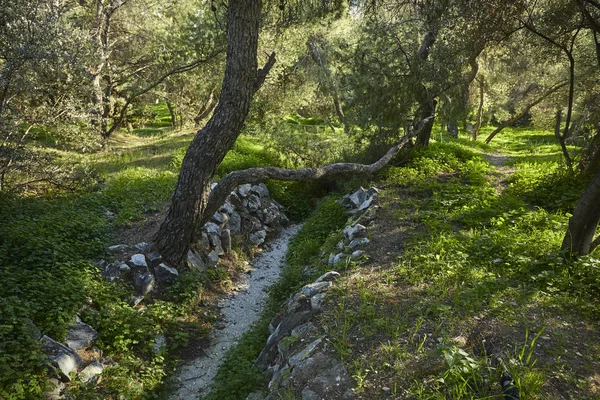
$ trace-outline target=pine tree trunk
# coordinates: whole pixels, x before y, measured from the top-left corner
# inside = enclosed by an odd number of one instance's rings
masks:
[[[205,213],[210,192],[210,185],[218,166],[234,143],[242,128],[254,94],[261,82],[257,69],[257,49],[261,11],[261,0],[229,0],[227,16],[228,28],[226,69],[220,99],[212,117],[203,129],[198,132],[191,143],[183,161],[180,174],[169,210],[154,239],[154,246],[168,262],[179,264],[184,260],[195,233],[211,216]]]
[[[562,244],[562,249],[573,255],[585,255],[590,253],[598,244],[598,240],[594,241],[594,236],[600,220],[600,171],[598,171],[580,199],[570,219],[567,231]]]

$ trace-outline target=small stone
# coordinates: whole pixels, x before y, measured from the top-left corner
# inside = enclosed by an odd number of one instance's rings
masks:
[[[332,253],[330,253],[328,260],[328,264],[330,265],[334,265],[335,261],[336,254]]]
[[[88,382],[97,380],[98,376],[105,370],[102,364],[96,361],[94,361],[85,367],[80,373],[80,377],[83,382]]]
[[[354,259],[358,258],[364,254],[365,254],[365,251],[363,250],[355,250],[351,255],[352,258]]]
[[[144,242],[139,242],[141,243],[137,243],[135,246],[136,249],[141,252],[146,252],[150,247],[150,245],[148,243]]]
[[[82,358],[74,351],[68,347],[62,344],[57,342],[44,334],[40,340],[43,352],[49,357],[55,367],[57,368],[62,382],[67,382],[71,381],[70,374],[76,372],[82,364]]]
[[[124,244],[118,244],[116,245],[115,245],[108,247],[108,252],[111,254],[118,254],[123,253],[129,250],[130,248],[128,245]]]
[[[344,253],[339,253],[334,256],[333,263],[332,265],[338,264],[338,263],[342,262],[344,257]]]
[[[360,189],[359,189],[351,195],[350,195],[349,199],[354,207],[359,207],[366,200],[368,196],[366,191],[361,187]]]
[[[211,267],[217,265],[220,260],[220,259],[219,255],[217,251],[213,250],[207,256],[208,266]]]
[[[219,225],[219,226],[223,226],[224,225],[226,221],[224,216],[225,215],[220,212],[215,212],[212,217],[212,221],[213,221]]]
[[[200,236],[194,245],[194,249],[203,254],[205,254],[210,251],[211,247],[210,245],[210,241],[206,232],[201,232]]]
[[[240,215],[240,214],[234,211],[230,214],[229,219],[229,228],[232,235],[235,235],[241,233],[242,219]]]
[[[154,353],[158,354],[166,352],[167,346],[167,344],[165,336],[161,334],[160,334],[155,337],[154,343],[152,348]]]
[[[162,256],[157,252],[152,252],[146,255],[147,261],[149,261],[151,266],[154,267],[158,266],[162,261]]]
[[[60,400],[64,398],[62,394],[65,389],[65,385],[59,380],[54,378],[48,380],[49,384],[49,388],[44,394],[44,400]]]
[[[359,206],[358,211],[362,211],[370,207],[373,201],[374,201],[374,197],[371,197],[366,200]]]
[[[296,336],[300,337],[305,335],[311,332],[316,332],[316,328],[312,322],[308,322],[294,328],[290,333],[292,336]]]
[[[153,290],[155,283],[155,277],[149,272],[144,273],[139,273],[135,276],[134,283],[134,288],[137,294],[143,296],[147,295],[151,291]]]
[[[219,235],[220,235],[221,231],[221,227],[213,222],[209,222],[204,225],[204,228],[208,234],[213,233]]]
[[[128,273],[132,270],[131,269],[126,263],[122,263],[119,265],[119,269],[123,275],[124,274]]]
[[[343,242],[342,240],[340,241],[336,244],[336,249],[339,251],[343,251],[345,246],[344,240]]]
[[[67,330],[65,342],[68,347],[74,350],[86,349],[92,347],[94,343],[98,336],[98,332],[93,329],[90,325],[86,324],[81,320],[79,316],[76,316],[75,323],[69,326]]]
[[[367,238],[358,238],[360,239],[356,239],[350,242],[349,247],[353,249],[354,249],[360,246],[370,243],[370,240]]]
[[[258,246],[264,243],[266,238],[267,234],[265,230],[260,230],[249,235],[249,240],[254,246]]]
[[[243,205],[251,212],[256,212],[261,209],[262,205],[260,197],[254,194],[250,194],[243,202]]]
[[[360,224],[355,225],[346,226],[343,231],[344,235],[350,240],[353,240],[357,238],[366,237],[368,233],[367,228],[364,226]]]
[[[136,307],[137,306],[144,300],[144,296],[143,296],[136,295],[132,296],[130,303],[132,307]]]
[[[323,292],[327,290],[332,286],[332,282],[316,282],[304,286],[301,290],[301,293],[308,297],[311,297],[318,293],[319,293]]]
[[[145,256],[144,254],[136,254],[132,255],[129,262],[129,266],[136,272],[144,272],[148,271],[148,267]]]
[[[237,192],[242,198],[246,198],[249,194],[252,188],[252,185],[250,184],[243,184],[245,185],[240,185],[237,190]]]
[[[319,311],[320,310],[322,305],[325,298],[325,294],[323,293],[319,293],[310,298],[310,302],[311,308],[312,310]]]
[[[336,280],[341,277],[341,274],[335,271],[329,271],[319,277],[315,282],[335,281]]]
[[[206,269],[206,266],[203,261],[199,254],[192,250],[188,250],[187,257],[187,262],[188,268],[196,270],[202,270]]]
[[[221,241],[222,249],[224,250],[225,254],[228,254],[232,252],[231,239],[231,233],[229,229],[223,229],[220,239]]]
[[[156,268],[156,277],[159,282],[169,284],[173,282],[179,275],[178,271],[174,268],[170,267],[163,263],[160,263]]]

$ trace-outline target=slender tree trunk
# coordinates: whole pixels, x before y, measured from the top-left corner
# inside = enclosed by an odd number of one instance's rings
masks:
[[[199,125],[202,120],[209,116],[211,112],[215,109],[216,105],[216,103],[214,100],[214,90],[211,90],[209,97],[204,103],[194,118],[194,124]]]
[[[326,89],[332,97],[332,99],[335,111],[340,121],[340,122],[344,123],[345,118],[339,97],[337,88],[334,82],[330,72],[325,62],[320,49],[314,38],[309,38],[306,44],[309,50],[311,57],[315,63],[319,65],[322,70],[325,77],[325,82]]]
[[[176,128],[177,121],[177,117],[173,106],[171,102],[167,100],[166,103],[167,106],[170,114],[171,122],[171,128],[174,129]]]
[[[196,232],[210,217],[206,212],[211,183],[218,166],[234,143],[240,133],[249,110],[254,93],[260,87],[268,71],[275,61],[273,54],[264,68],[258,72],[257,61],[257,50],[261,12],[261,0],[229,0],[227,12],[227,21],[228,27],[226,68],[219,102],[212,117],[203,129],[198,132],[191,143],[183,161],[179,179],[168,211],[154,239],[154,246],[168,262],[179,264],[183,261]]]
[[[483,75],[480,80],[479,103],[478,109],[477,111],[476,122],[474,127],[472,136],[473,140],[477,141],[479,131],[481,126],[483,110],[484,100],[484,91],[485,81]]]
[[[429,143],[434,122],[434,118],[437,104],[437,100],[431,99],[432,100],[422,103],[418,113],[420,120],[427,120],[424,126],[420,131],[416,139],[415,144],[418,146],[426,147]]]
[[[596,174],[580,199],[569,221],[569,225],[562,244],[562,249],[568,252],[572,255],[585,255],[590,253],[600,242],[600,238],[594,240],[594,236],[600,220],[600,169]]]

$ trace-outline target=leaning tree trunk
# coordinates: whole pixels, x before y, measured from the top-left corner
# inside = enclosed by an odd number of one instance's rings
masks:
[[[476,121],[475,125],[473,129],[472,139],[476,141],[477,140],[479,131],[481,126],[484,102],[484,97],[485,79],[483,75],[480,80],[479,100],[479,104],[477,112]]]
[[[588,254],[596,248],[600,243],[600,236],[594,241],[594,236],[600,220],[600,169],[596,174],[580,199],[570,219],[567,231],[562,244],[562,249],[568,252],[572,255],[584,255]]]
[[[203,129],[198,132],[191,143],[183,161],[179,178],[167,214],[154,238],[154,246],[168,262],[179,264],[183,261],[196,230],[211,217],[205,213],[212,180],[218,166],[239,135],[250,107],[253,96],[264,80],[266,74],[275,61],[274,54],[269,58],[268,64],[261,70],[257,68],[257,49],[261,12],[261,0],[229,0],[227,12],[227,56],[225,72],[220,99],[212,117]]]
[[[437,100],[433,99],[429,99],[429,100],[422,102],[419,108],[418,113],[420,120],[428,120],[420,131],[416,139],[416,145],[419,146],[424,147],[428,146],[430,139],[434,123],[434,117],[436,109],[437,104]]]

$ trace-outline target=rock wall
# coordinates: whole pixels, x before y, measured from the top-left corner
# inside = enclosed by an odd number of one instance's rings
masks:
[[[335,271],[329,271],[310,284],[306,285],[282,304],[281,310],[272,320],[269,327],[270,335],[255,364],[269,381],[267,393],[252,392],[246,400],[272,400],[279,399],[281,394],[291,392],[300,396],[301,400],[342,399],[356,399],[352,386],[352,381],[344,365],[337,357],[325,334],[319,331],[313,322],[315,318],[321,311],[328,298],[327,292],[334,286],[336,281],[341,275]],[[374,218],[378,207],[374,204],[378,191],[375,187],[368,190],[361,189],[351,195],[345,196],[342,202],[350,216],[347,226],[343,229],[342,240],[336,245],[338,252],[323,255],[323,264],[333,266],[361,256],[364,252],[359,248],[369,242],[366,225]]]
[[[187,256],[187,269],[203,270],[214,267],[224,255],[232,252],[232,243],[239,243],[248,247],[254,247],[262,245],[270,233],[289,223],[288,219],[283,212],[284,208],[270,197],[269,189],[262,183],[254,186],[249,184],[241,185],[232,192],[223,205],[201,229],[198,241],[193,244]],[[104,368],[114,365],[114,361],[102,357],[102,351],[94,346],[98,333],[77,316],[67,333],[65,343],[61,343],[40,333],[32,324],[32,332],[40,342],[51,366],[50,377],[50,388],[45,398],[51,400],[64,398],[65,383],[69,383],[75,373],[85,382],[97,382],[100,378]],[[107,249],[107,259],[114,259],[110,262],[103,260],[97,264],[102,268],[102,275],[110,281],[121,280],[132,285],[135,293],[130,303],[134,307],[159,290],[178,280],[179,272],[176,268],[165,263],[160,254],[150,251],[150,246],[144,242],[133,245],[125,244],[116,244]],[[164,336],[160,335],[156,338],[154,348],[157,353],[163,351],[166,343]],[[90,354],[96,355],[85,363],[79,353],[83,351],[89,359]]]

